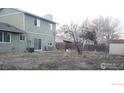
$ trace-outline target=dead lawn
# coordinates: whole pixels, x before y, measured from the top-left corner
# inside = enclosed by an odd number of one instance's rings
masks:
[[[30,70],[34,69],[38,70],[42,69],[47,70],[55,69],[56,70],[97,70],[101,69],[101,63],[116,63],[123,64],[124,62],[124,57],[117,56],[113,57],[114,56],[110,56],[107,58],[105,57],[105,53],[101,52],[97,52],[93,51],[92,52],[84,51],[82,55],[78,55],[76,51],[72,51],[68,53],[66,53],[63,51],[52,51],[50,52],[44,52],[26,53],[12,53],[0,54],[0,69],[9,69],[26,70]],[[118,69],[116,68],[109,68],[112,69]]]

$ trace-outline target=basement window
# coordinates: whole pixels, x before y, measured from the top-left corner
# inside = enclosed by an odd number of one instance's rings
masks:
[[[38,27],[40,27],[40,19],[34,19],[34,25]]]
[[[20,40],[25,40],[25,35],[24,34],[20,34]]]

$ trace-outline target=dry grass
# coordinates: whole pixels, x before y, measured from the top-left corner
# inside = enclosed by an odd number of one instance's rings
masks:
[[[48,70],[58,70],[56,69],[63,70],[61,69],[68,70],[78,70],[82,69],[87,70],[94,70],[101,69],[100,66],[100,64],[104,62],[105,63],[123,63],[124,61],[124,57],[117,56],[115,57],[111,57],[105,58],[105,54],[101,52],[97,52],[93,51],[92,52],[84,51],[82,55],[78,55],[77,52],[73,51],[66,53],[63,51],[52,51],[50,52],[44,52],[26,53],[12,53],[0,54],[0,69],[32,69],[41,70],[39,69]]]

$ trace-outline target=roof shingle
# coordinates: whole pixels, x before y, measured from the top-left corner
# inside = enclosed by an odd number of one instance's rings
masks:
[[[26,32],[14,26],[7,23],[0,22],[0,29],[1,31],[5,31],[17,33],[26,33]]]

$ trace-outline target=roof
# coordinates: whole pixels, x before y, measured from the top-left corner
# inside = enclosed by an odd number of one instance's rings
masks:
[[[61,35],[59,36],[60,35],[56,35],[55,41],[58,42],[69,42],[67,43],[71,42],[69,43],[73,42],[73,40],[65,37]]]
[[[24,12],[23,13],[28,15],[31,16],[36,17],[43,20],[54,24],[58,24],[58,23],[47,19],[34,14],[27,12],[17,8],[12,8],[10,9],[14,9],[20,12]],[[0,8],[0,10],[4,9],[6,8]]]
[[[63,42],[63,37],[57,36],[56,34],[55,40],[57,43],[62,42]]]
[[[57,24],[57,23],[52,21],[39,16],[26,12],[23,12],[26,14],[30,16],[36,17],[43,20],[44,21],[46,21],[50,23]]]
[[[72,41],[66,40],[62,40],[66,43],[72,43]]]
[[[26,32],[12,25],[5,23],[0,22],[0,30],[9,32],[20,33],[26,33]]]
[[[36,17],[45,21],[55,24],[58,24],[56,22],[46,19],[37,15],[24,11],[16,8],[11,8],[16,10],[22,12],[30,16]]]
[[[124,45],[124,39],[117,39],[119,40],[115,39],[114,40],[110,40],[110,43],[123,43]]]

